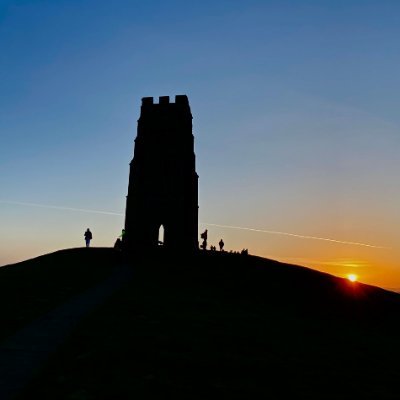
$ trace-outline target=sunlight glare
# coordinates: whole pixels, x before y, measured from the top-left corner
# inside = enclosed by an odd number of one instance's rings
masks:
[[[348,280],[350,280],[352,282],[356,282],[358,278],[359,277],[355,274],[348,274],[347,276]]]

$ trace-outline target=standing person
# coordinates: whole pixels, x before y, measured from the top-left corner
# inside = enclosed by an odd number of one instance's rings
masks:
[[[224,243],[222,239],[219,241],[220,252],[221,251],[223,251]]]
[[[207,229],[200,235],[203,240],[202,244],[201,246],[203,250],[206,250],[207,246],[207,239],[208,235],[208,231]]]
[[[90,242],[92,238],[92,234],[89,228],[88,227],[84,235],[85,240],[86,244],[86,247],[89,247],[90,246]]]

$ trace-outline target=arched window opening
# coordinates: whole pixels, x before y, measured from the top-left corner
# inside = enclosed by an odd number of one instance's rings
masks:
[[[163,244],[164,246],[164,226],[162,225],[161,224],[159,228],[158,239],[158,245],[162,246]]]

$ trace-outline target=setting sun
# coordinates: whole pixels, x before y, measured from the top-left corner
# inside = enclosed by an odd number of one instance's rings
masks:
[[[358,278],[359,277],[355,274],[348,274],[347,276],[348,280],[350,280],[352,282],[356,282]]]

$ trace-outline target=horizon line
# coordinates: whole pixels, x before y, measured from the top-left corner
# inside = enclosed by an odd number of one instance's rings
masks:
[[[340,240],[336,239],[313,236],[279,231],[244,227],[211,223],[199,221],[199,224],[224,228],[241,230],[286,236],[294,237],[302,239],[316,240],[325,241],[333,243],[366,247],[380,249],[390,249],[390,247],[374,245],[366,243],[357,242]],[[0,203],[14,205],[37,207],[60,210],[91,213],[106,215],[123,216],[125,214],[111,211],[87,209],[78,208],[62,206],[40,204],[38,203],[25,202],[5,200],[0,200]]]

